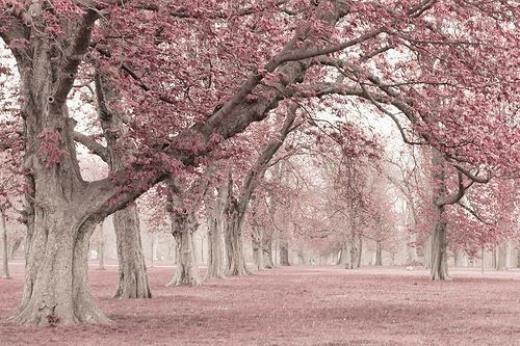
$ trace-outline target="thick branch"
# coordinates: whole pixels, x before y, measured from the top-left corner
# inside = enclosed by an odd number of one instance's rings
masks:
[[[83,59],[83,56],[87,51],[89,47],[91,35],[94,28],[94,24],[98,17],[97,11],[93,10],[87,10],[78,24],[78,28],[72,40],[70,48],[66,51],[60,71],[61,72],[54,95],[56,107],[61,107],[66,101],[68,95],[73,86],[74,81],[80,64]]]

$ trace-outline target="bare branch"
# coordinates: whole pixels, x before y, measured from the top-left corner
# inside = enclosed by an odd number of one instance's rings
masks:
[[[105,162],[109,162],[109,157],[107,148],[101,144],[91,137],[78,132],[73,132],[73,139],[77,142],[85,146],[92,153],[98,156]]]

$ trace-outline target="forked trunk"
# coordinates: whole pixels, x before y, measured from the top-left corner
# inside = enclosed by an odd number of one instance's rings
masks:
[[[431,272],[432,280],[444,280],[448,279],[448,266],[447,241],[446,232],[447,226],[445,221],[440,220],[436,225],[432,239],[432,249],[431,253],[432,257],[432,263]]]
[[[6,218],[5,214],[2,210],[1,215],[2,237],[2,277],[8,279],[10,278],[8,260],[8,250],[7,237]]]
[[[198,268],[196,264],[193,242],[193,235],[194,229],[188,228],[173,233],[177,247],[177,268],[171,281],[166,286],[194,286],[200,284],[198,272]]]
[[[118,288],[115,295],[116,298],[151,298],[151,292],[146,272],[145,259],[142,250],[142,246],[138,214],[135,205],[131,205],[124,209],[117,212],[112,216],[116,235],[117,249],[119,264],[119,281]]]
[[[280,241],[280,265],[283,266],[288,266],[290,265],[289,258],[289,242],[285,239],[282,238]]]
[[[72,324],[80,322],[88,322],[93,323],[108,322],[107,318],[96,306],[87,284],[87,262],[89,239],[96,225],[96,221],[74,216],[76,211],[72,202],[66,206],[62,204],[53,212],[48,209],[35,209],[35,216],[33,233],[28,243],[28,254],[26,266],[25,283],[21,307],[17,315],[12,318],[16,322],[29,325],[43,325]]]
[[[172,279],[166,286],[191,286],[198,285],[200,282],[198,272],[198,268],[196,264],[193,240],[193,234],[198,227],[195,217],[195,215],[188,212],[172,211],[171,217],[172,223],[172,234],[175,239],[177,250],[177,268]]]

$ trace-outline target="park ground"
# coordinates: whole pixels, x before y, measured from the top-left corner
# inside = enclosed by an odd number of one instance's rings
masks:
[[[10,280],[0,280],[0,345],[275,345],[520,345],[520,271],[499,272],[452,271],[453,280],[441,283],[430,281],[426,271],[391,268],[347,270],[336,267],[294,267],[266,270],[247,277],[216,280],[192,288],[168,288],[164,286],[171,274],[173,268],[150,268],[149,273],[154,296],[152,300],[119,300],[111,298],[117,284],[117,274],[115,266],[105,271],[91,270],[90,275],[91,287],[99,305],[114,322],[107,326],[85,325],[74,327],[42,328],[22,327],[8,323],[6,319],[15,310],[20,298],[23,280],[23,266],[13,266],[14,278]]]

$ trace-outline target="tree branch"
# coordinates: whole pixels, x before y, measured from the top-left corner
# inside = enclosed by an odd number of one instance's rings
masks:
[[[109,163],[109,157],[107,148],[101,144],[91,137],[78,132],[73,132],[73,139],[77,142],[85,146],[92,153],[98,156],[105,162]]]

